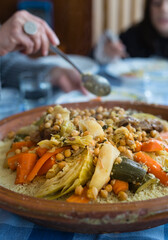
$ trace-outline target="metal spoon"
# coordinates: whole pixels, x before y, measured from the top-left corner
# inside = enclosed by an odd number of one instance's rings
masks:
[[[108,81],[103,77],[99,75],[87,74],[83,73],[68,57],[65,53],[64,53],[58,48],[52,45],[50,45],[50,51],[51,51],[59,55],[72,65],[81,75],[83,84],[86,89],[90,92],[98,96],[104,96],[108,95],[111,91],[111,87]]]

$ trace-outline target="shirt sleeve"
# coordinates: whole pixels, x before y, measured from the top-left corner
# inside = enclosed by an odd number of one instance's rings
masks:
[[[51,62],[48,64],[44,62],[43,62],[39,59],[33,59],[25,55],[18,52],[13,52],[1,57],[0,65],[1,76],[2,86],[5,87],[10,87],[19,88],[19,83],[21,76],[22,72],[31,72],[35,79],[36,79],[41,75],[45,76],[46,75],[47,75],[52,68],[56,67],[56,64],[52,64]]]

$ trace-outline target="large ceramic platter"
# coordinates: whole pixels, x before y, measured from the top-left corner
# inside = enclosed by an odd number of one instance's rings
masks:
[[[142,201],[127,203],[103,204],[86,204],[68,203],[64,201],[57,201],[40,199],[31,197],[13,192],[2,187],[0,187],[0,207],[9,211],[15,213],[36,223],[59,230],[86,233],[122,232],[127,232],[145,229],[157,226],[168,222],[168,196],[151,200]],[[78,107],[82,109],[87,107],[92,108],[100,104],[105,107],[120,106],[126,109],[136,109],[141,111],[159,115],[168,120],[168,107],[129,102],[122,102],[114,101],[101,103],[93,101],[95,102],[76,103],[63,105],[63,106],[74,108]],[[29,124],[38,118],[47,107],[42,107],[16,115],[0,121],[0,139],[3,139],[9,131],[18,129],[22,126]]]

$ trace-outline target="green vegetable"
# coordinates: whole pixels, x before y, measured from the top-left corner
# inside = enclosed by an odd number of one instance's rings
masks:
[[[87,135],[82,137],[81,136],[77,136],[69,137],[66,139],[65,139],[64,143],[66,143],[68,145],[74,145],[76,144],[80,146],[81,147],[85,147],[93,144],[93,136],[91,135]]]
[[[69,136],[74,129],[75,131],[75,127],[74,124],[70,121],[64,121],[62,125],[61,126],[60,135],[64,137]]]
[[[58,146],[74,145],[78,145],[83,148],[85,148],[85,147],[93,144],[93,136],[89,135],[81,137],[82,136],[66,137],[61,137],[58,135],[53,135],[50,140],[43,140],[38,143],[39,146],[43,148],[50,148],[60,145]]]
[[[70,118],[70,111],[66,108],[64,106],[64,109],[61,105],[57,105],[54,107],[54,111],[51,113],[54,117],[56,114],[61,114],[62,118],[64,121],[68,121]]]
[[[152,178],[147,181],[137,189],[136,193],[140,193],[139,192],[144,190],[153,184],[154,184],[158,183],[158,179],[156,178]]]
[[[136,118],[140,120],[141,120],[148,119],[146,120],[151,119],[156,119],[160,120],[160,118],[158,118],[158,117],[148,113],[135,113],[131,115],[133,116],[132,117]]]
[[[144,179],[140,184],[140,182],[138,183],[130,183],[129,186],[129,190],[134,193],[139,193],[139,192],[144,190],[153,184],[157,184],[159,181],[158,179],[153,176],[155,175],[150,174],[146,174],[145,178]]]
[[[43,115],[39,120],[34,123],[34,125],[39,127],[44,121],[45,119],[45,115]]]
[[[111,175],[112,175],[112,178],[124,181],[125,181],[130,183],[135,182],[133,183],[142,182],[146,174],[146,170],[142,167],[142,165],[136,162],[125,157],[122,157],[122,162],[118,164],[114,164],[113,167]]]
[[[26,134],[19,134],[15,135],[15,137],[13,141],[15,142],[19,142],[24,140],[25,137],[29,135]]]
[[[69,158],[69,160],[63,170],[59,172],[56,176],[50,179],[49,179],[44,183],[36,194],[36,197],[44,197],[48,199],[55,199],[68,193],[74,190],[76,186],[81,185],[79,184],[84,185],[90,178],[93,172],[93,166],[92,155],[90,151],[86,149],[82,152],[82,153],[73,158]]]

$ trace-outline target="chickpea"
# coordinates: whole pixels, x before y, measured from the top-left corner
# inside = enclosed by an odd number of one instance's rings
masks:
[[[110,193],[111,191],[112,193],[112,186],[113,185],[110,184],[106,185],[105,190]]]
[[[75,115],[77,114],[76,110],[71,110],[71,117],[77,116]]]
[[[109,112],[104,112],[103,115],[104,118],[107,118],[109,116]]]
[[[142,140],[142,136],[140,134],[137,139],[140,143]]]
[[[113,131],[112,127],[108,127],[107,130],[108,133],[112,133]]]
[[[53,128],[55,131],[59,131],[60,130],[60,126],[58,125],[54,125]]]
[[[99,148],[95,148],[94,151],[94,153],[97,157],[99,154],[99,150],[100,152]]]
[[[12,131],[8,133],[8,138],[10,139],[14,138],[15,134],[15,133],[16,132]]]
[[[132,146],[130,145],[134,145],[134,141],[129,139],[126,140],[127,145]]]
[[[84,190],[82,186],[83,185],[80,185],[76,187],[75,190],[75,194],[79,196],[81,196]]]
[[[16,154],[20,154],[21,152],[21,150],[20,149],[16,149],[15,152]]]
[[[101,106],[99,106],[96,111],[98,113],[102,113],[103,109],[103,107]]]
[[[91,135],[90,134],[90,132],[89,131],[85,131],[83,134],[83,136]]]
[[[102,114],[97,114],[96,119],[98,120],[102,120],[103,117]]]
[[[79,148],[79,146],[77,145],[73,145],[71,146],[73,150],[77,151]]]
[[[96,166],[98,159],[96,156],[93,160],[93,164]]]
[[[121,201],[127,200],[128,196],[127,193],[126,193],[122,191],[121,190],[118,194],[118,199]]]
[[[47,110],[48,113],[52,113],[54,110],[54,108],[53,107],[49,107]]]
[[[71,156],[71,150],[70,149],[66,149],[64,152],[64,156],[67,158]]]
[[[86,116],[90,116],[90,111],[87,109],[84,110]]]
[[[133,160],[133,154],[131,150],[127,149],[125,150],[127,151],[123,152],[123,153],[124,156],[128,157],[128,158]]]
[[[131,133],[129,133],[128,138],[130,140],[134,140],[133,134]]]
[[[159,135],[157,131],[156,130],[152,130],[150,133],[151,137],[155,138],[156,137]]]
[[[121,157],[117,157],[115,161],[115,164],[120,164],[122,162],[122,158]]]
[[[126,147],[122,146],[119,146],[118,149],[120,152],[125,152],[126,151]]]
[[[95,187],[91,187],[91,188],[87,190],[87,196],[89,199],[93,199],[96,200],[98,193],[98,189]]]
[[[125,146],[126,144],[126,143],[125,139],[121,139],[120,142],[120,146]]]
[[[55,123],[55,124],[60,125],[63,123],[63,119],[58,119]]]
[[[46,122],[45,124],[45,128],[50,128],[51,127],[51,123],[50,122]]]
[[[79,119],[77,117],[73,119],[73,123],[76,125],[80,124],[79,123]]]
[[[30,139],[30,136],[27,136],[23,139],[26,141],[30,141],[31,137]]]
[[[73,130],[71,134],[71,136],[77,136],[81,133],[79,131],[75,130]]]
[[[58,161],[62,161],[64,159],[64,155],[62,153],[58,153],[56,156],[56,160]]]
[[[61,119],[62,117],[63,116],[59,113],[57,113],[55,117],[57,118],[55,119]]]
[[[22,148],[22,152],[26,152],[30,149],[28,147],[24,146]]]
[[[113,186],[114,185],[116,180],[114,179],[113,178],[110,182],[111,185]]]
[[[104,190],[101,190],[100,192],[100,196],[103,198],[107,198],[108,196],[108,191]]]
[[[92,115],[95,115],[96,111],[93,109],[91,109],[90,112]]]
[[[50,119],[51,121],[53,117],[52,114],[47,114],[49,115],[46,115],[45,120],[47,123]]]
[[[105,122],[100,120],[100,121],[97,122],[101,125],[99,126],[103,127],[105,124]]]
[[[58,163],[58,167],[62,170],[66,165],[66,163],[67,162],[63,161]]]
[[[146,135],[147,135],[145,131],[142,131],[142,137],[146,137]]]

